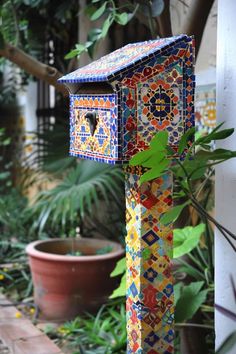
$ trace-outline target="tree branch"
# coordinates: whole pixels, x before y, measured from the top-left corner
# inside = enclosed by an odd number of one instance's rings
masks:
[[[183,33],[185,33],[189,35],[194,35],[195,37],[196,51],[196,57],[197,57],[205,27],[210,11],[214,2],[214,0],[195,0],[191,2],[191,6],[189,6],[189,12],[186,17],[186,22],[183,26],[182,34]]]
[[[45,64],[39,61],[18,48],[8,43],[5,43],[4,48],[0,48],[0,56],[4,57],[15,64],[24,71],[40,80],[42,80],[55,87],[57,91],[61,92],[64,96],[68,96],[68,92],[64,85],[57,83],[57,79],[61,77],[63,74],[59,72],[56,68]]]

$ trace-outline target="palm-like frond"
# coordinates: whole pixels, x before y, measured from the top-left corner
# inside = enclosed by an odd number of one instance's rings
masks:
[[[50,190],[41,192],[33,208],[33,212],[39,215],[37,219],[37,226],[42,230],[49,219],[54,224],[60,224],[64,227],[68,221],[73,222],[78,217],[82,219],[84,216],[89,214],[91,216],[95,209],[95,205],[99,209],[99,202],[103,200],[108,204],[112,197],[119,206],[121,204],[123,192],[123,173],[121,167],[107,165],[94,162],[93,161],[83,160],[78,163],[75,168],[71,169],[63,180],[54,188]]]

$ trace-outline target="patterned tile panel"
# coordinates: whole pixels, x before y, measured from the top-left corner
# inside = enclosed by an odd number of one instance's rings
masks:
[[[58,82],[65,82],[69,83],[80,82],[84,82],[105,81],[109,80],[113,81],[115,76],[125,73],[128,70],[136,65],[143,66],[143,62],[148,58],[158,55],[163,50],[169,47],[170,45],[173,46],[179,42],[188,38],[186,35],[180,35],[178,36],[148,41],[129,44],[99,59],[60,78]]]
[[[127,353],[131,354],[135,353],[140,354],[165,354],[174,352],[173,345],[174,334],[173,330],[174,312],[173,283],[173,278],[170,269],[170,260],[169,255],[173,246],[172,224],[167,226],[160,223],[160,216],[172,206],[172,178],[169,173],[149,183],[145,183],[140,187],[138,183],[142,172],[137,169],[129,167],[125,169],[126,181],[127,231],[126,247],[127,267],[127,319],[128,341]]]
[[[200,86],[196,88],[196,96],[195,100],[196,102],[195,106],[196,114],[195,112],[196,125],[197,129],[201,131],[202,130],[209,133],[216,127],[216,89],[215,85],[207,85],[205,86]]]
[[[117,112],[116,95],[109,94],[105,96],[89,95],[71,95],[70,100],[70,110],[71,108],[70,117],[70,155],[75,156],[88,157],[100,159],[104,162],[104,158],[110,159],[111,161],[118,158],[118,145],[117,118]],[[86,114],[91,112],[95,114],[96,118],[95,129],[94,131],[91,130],[91,126],[88,119],[86,118]]]

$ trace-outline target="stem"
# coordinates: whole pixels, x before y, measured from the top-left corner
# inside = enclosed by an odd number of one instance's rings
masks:
[[[187,262],[182,259],[178,259],[178,262],[181,263],[187,267],[192,269],[194,272],[198,273],[199,276],[204,280],[205,280],[205,275],[198,270],[192,266]]]
[[[194,205],[199,209],[199,212],[205,216],[208,220],[212,221],[217,228],[221,231],[221,228],[224,231],[235,240],[236,240],[236,235],[234,234],[222,225],[215,220],[211,215],[206,212],[206,211],[201,205],[195,198],[193,195],[189,195],[189,197]]]
[[[202,254],[202,253],[199,246],[197,246],[196,249],[197,252],[199,257],[204,265],[204,266],[208,267],[208,263],[207,262]]]
[[[211,276],[213,280],[214,278],[214,273],[213,260],[212,247],[211,236],[209,226],[208,220],[206,219],[205,218],[206,230],[206,240],[208,252],[208,260]]]
[[[197,198],[206,184],[209,179],[212,175],[214,171],[213,168],[208,175],[204,180],[203,183],[201,183],[200,187],[198,189],[195,193],[196,194],[196,198]]]
[[[191,323],[175,323],[175,327],[178,327],[176,328],[181,327],[179,328],[184,327],[194,327],[201,328],[210,329],[214,329],[214,327],[210,325],[199,324]]]
[[[195,258],[191,253],[189,253],[187,254],[190,259],[201,269],[202,269],[202,264],[196,259]],[[204,268],[205,270],[205,267]]]
[[[212,221],[217,228],[223,235],[228,242],[234,250],[236,253],[236,248],[230,239],[229,238],[228,236],[229,234],[234,240],[236,240],[236,236],[226,229],[221,225],[212,217],[204,210],[198,202],[196,204],[192,199],[192,197],[189,198],[192,200],[193,206],[201,215],[205,216],[208,220]],[[228,233],[228,235],[227,234]]]

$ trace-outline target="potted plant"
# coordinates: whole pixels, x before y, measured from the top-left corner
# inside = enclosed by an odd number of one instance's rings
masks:
[[[35,302],[41,311],[43,315],[49,319],[59,320],[72,318],[78,314],[85,311],[93,312],[106,302],[109,296],[118,284],[115,278],[110,278],[110,274],[119,259],[123,256],[124,252],[122,247],[119,243],[105,240],[82,238],[78,239],[57,239],[35,241],[27,246],[26,251],[29,257],[34,286],[34,296]],[[73,254],[70,253],[73,248]]]
[[[114,269],[117,262],[124,255],[124,251],[120,243],[108,240],[101,234],[96,238],[88,238],[88,230],[87,225],[94,215],[102,214],[98,208],[107,210],[102,217],[106,217],[101,223],[109,229],[108,210],[113,208],[111,203],[115,204],[114,214],[119,214],[118,210],[122,209],[119,203],[123,203],[116,196],[122,194],[123,179],[122,170],[118,167],[114,167],[84,160],[77,163],[75,167],[69,170],[65,177],[60,181],[56,187],[40,193],[33,208],[33,214],[37,217],[34,225],[41,232],[46,228],[48,234],[49,224],[52,229],[59,226],[62,234],[71,237],[71,230],[74,236],[79,227],[81,235],[86,237],[52,238],[33,242],[28,245],[26,249],[29,259],[33,280],[35,301],[45,318],[57,320],[68,319],[84,311],[95,311],[104,303],[117,285],[117,280],[110,277],[110,273]],[[110,236],[115,235],[114,225],[110,225]]]

